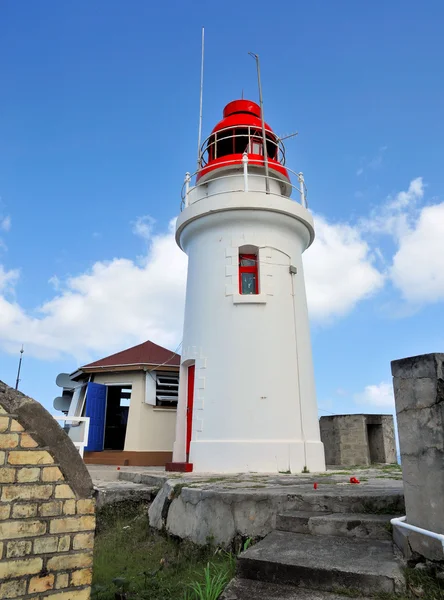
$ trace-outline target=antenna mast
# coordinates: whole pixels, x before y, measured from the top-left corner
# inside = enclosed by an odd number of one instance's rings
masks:
[[[19,362],[17,375],[15,388],[16,390],[18,389],[18,385],[20,381],[20,375],[22,360],[23,352],[24,354],[23,343],[20,352],[20,357]]]
[[[202,156],[201,155],[201,143],[202,129],[203,107],[203,88],[204,66],[204,27],[202,27],[201,57],[201,67],[200,90],[200,109],[199,118],[198,141],[198,151],[197,166],[198,170],[200,169]]]
[[[257,70],[259,97],[261,113],[262,128],[263,148],[264,161],[265,171],[265,175],[266,193],[269,194],[270,193],[269,180],[268,156],[267,152],[266,139],[265,127],[263,105],[262,90],[260,72],[260,65],[259,56],[251,52],[247,53],[254,58],[256,62]]]

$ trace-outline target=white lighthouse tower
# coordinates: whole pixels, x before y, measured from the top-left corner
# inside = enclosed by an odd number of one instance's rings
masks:
[[[254,102],[242,99],[231,102],[225,107],[222,118],[202,147],[202,156],[193,187],[188,173],[183,194],[183,209],[177,221],[176,241],[189,258],[179,396],[173,461],[167,469],[200,472],[237,472],[320,471],[325,469],[324,449],[320,439],[302,258],[302,254],[314,240],[313,220],[306,206],[302,174],[295,174],[293,187],[285,161],[285,148],[268,125],[262,123],[260,107]]]

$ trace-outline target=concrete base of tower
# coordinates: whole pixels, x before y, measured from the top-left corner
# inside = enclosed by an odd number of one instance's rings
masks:
[[[203,441],[192,441],[190,449],[190,461],[193,465],[193,472],[237,473],[254,472],[270,473],[287,472],[298,473],[307,469],[311,472],[320,472],[325,471],[325,461],[323,444],[319,441],[312,441],[304,442],[296,440],[262,440],[244,441],[240,440],[212,441],[201,440]]]

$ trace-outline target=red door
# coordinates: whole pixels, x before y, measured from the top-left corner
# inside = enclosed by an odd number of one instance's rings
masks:
[[[191,365],[188,369],[188,376],[187,399],[187,422],[186,445],[186,452],[187,462],[189,459],[190,447],[192,435],[192,423],[193,413],[194,393],[195,371],[195,365]]]

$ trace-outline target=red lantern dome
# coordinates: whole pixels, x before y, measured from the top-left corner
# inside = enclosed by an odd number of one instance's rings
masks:
[[[201,167],[197,175],[197,181],[209,173],[217,169],[241,166],[244,153],[248,154],[248,165],[264,166],[263,137],[262,130],[261,111],[259,105],[249,100],[240,99],[233,101],[226,105],[223,111],[223,119],[213,128],[212,132],[202,146]],[[268,165],[271,177],[275,176],[281,180],[283,175],[289,182],[289,176],[285,166],[285,155],[283,146],[269,125],[265,123],[265,131]]]

